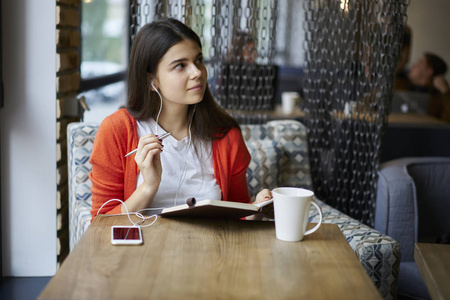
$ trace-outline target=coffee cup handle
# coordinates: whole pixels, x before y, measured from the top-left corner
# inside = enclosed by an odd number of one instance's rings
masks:
[[[311,229],[306,231],[304,235],[308,235],[316,231],[320,226],[322,222],[323,218],[323,214],[321,209],[319,205],[313,200],[312,200],[311,204],[315,206],[319,213],[319,221],[316,226]]]

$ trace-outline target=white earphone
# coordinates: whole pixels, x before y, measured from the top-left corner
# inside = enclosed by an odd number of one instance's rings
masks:
[[[155,91],[158,95],[160,99],[160,108],[156,119],[155,132],[158,133],[158,125],[159,117],[161,113],[163,104],[162,97],[161,95],[155,86],[153,81],[152,80],[151,85],[154,89]]]

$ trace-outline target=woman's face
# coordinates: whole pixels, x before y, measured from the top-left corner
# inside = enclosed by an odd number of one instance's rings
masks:
[[[178,105],[186,105],[199,103],[203,98],[207,82],[207,73],[206,68],[203,62],[203,56],[201,50],[197,44],[190,40],[183,40],[170,48],[162,58],[158,66],[154,84],[161,94],[164,102],[163,107],[171,104]]]

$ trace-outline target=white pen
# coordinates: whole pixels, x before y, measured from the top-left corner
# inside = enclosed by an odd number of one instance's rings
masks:
[[[169,133],[166,133],[160,136],[158,136],[158,139],[162,140],[171,135],[170,131]],[[137,152],[137,149],[134,150],[125,155],[125,157],[127,157]]]

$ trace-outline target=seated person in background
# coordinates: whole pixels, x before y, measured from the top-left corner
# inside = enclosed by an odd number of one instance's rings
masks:
[[[227,109],[239,109],[247,100],[249,91],[253,95],[256,89],[255,85],[259,82],[251,79],[258,78],[255,73],[256,67],[255,60],[257,56],[254,40],[251,34],[240,30],[236,30],[233,35],[227,54],[226,61],[223,61],[219,72],[218,85],[219,88],[217,97],[222,106]]]
[[[254,112],[272,110],[275,102],[276,66],[262,62],[257,62],[258,58],[257,46],[258,40],[251,33],[237,29],[233,33],[232,39],[228,51],[226,59],[221,63],[216,81],[217,87],[217,99],[222,107],[232,112],[246,111],[250,111]],[[250,123],[253,121],[250,114],[237,113],[236,116],[241,123]]]
[[[432,116],[450,122],[450,92],[449,85],[445,78],[445,74],[447,70],[447,66],[443,59],[436,55],[431,53],[424,53],[411,67],[410,71],[408,72],[407,77],[402,80],[397,79],[395,88],[401,90],[407,90],[421,92],[426,92],[430,93],[430,100],[427,113]]]

